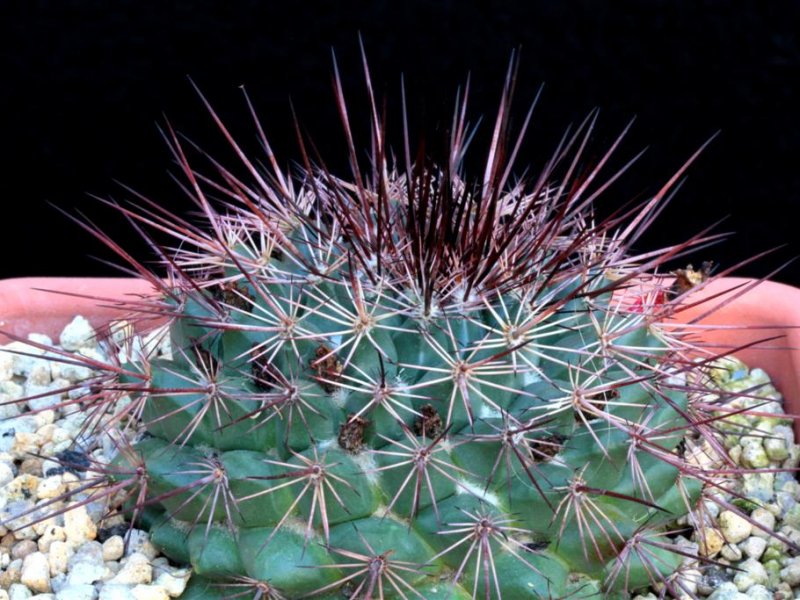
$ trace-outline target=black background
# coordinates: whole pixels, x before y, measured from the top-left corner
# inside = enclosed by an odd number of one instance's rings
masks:
[[[392,131],[398,132],[401,72],[406,78],[413,129],[430,129],[449,119],[456,89],[471,72],[471,121],[486,115],[470,165],[479,166],[511,50],[522,48],[516,99],[517,124],[542,83],[546,85],[518,166],[539,169],[569,123],[579,122],[593,107],[601,108],[600,122],[592,141],[593,156],[601,154],[634,115],[637,121],[619,151],[618,165],[647,145],[649,151],[625,178],[606,193],[598,208],[601,213],[653,193],[708,137],[722,131],[691,169],[685,185],[636,250],[674,243],[725,217],[717,231],[735,232],[727,242],[704,250],[692,260],[714,259],[726,267],[764,250],[783,245],[776,253],[739,270],[742,275],[761,276],[800,253],[794,212],[800,205],[800,2],[651,1],[647,2],[535,1],[512,4],[449,1],[408,2],[167,2],[62,0],[0,4],[0,20],[11,30],[0,34],[0,140],[2,144],[0,276],[116,274],[113,268],[91,257],[113,259],[112,254],[48,204],[88,215],[141,258],[152,256],[125,222],[88,195],[128,198],[116,179],[182,214],[189,206],[168,173],[176,170],[155,125],[168,121],[226,163],[234,161],[186,77],[191,76],[249,152],[259,151],[239,86],[245,84],[283,165],[299,158],[291,127],[290,97],[304,126],[333,170],[345,173],[344,144],[331,94],[331,48],[335,49],[357,133],[366,146],[365,97],[358,42],[359,31],[363,37],[377,92],[387,97]],[[799,260],[774,278],[800,286]]]

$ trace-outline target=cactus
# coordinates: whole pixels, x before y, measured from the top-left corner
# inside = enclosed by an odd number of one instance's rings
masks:
[[[466,96],[456,100],[455,115],[440,162],[422,142],[413,153],[404,114],[403,159],[392,163],[383,119],[368,81],[372,151],[367,168],[360,164],[339,79],[335,87],[350,159],[351,178],[338,178],[310,156],[308,140],[299,135],[303,167],[293,177],[281,170],[259,125],[268,171],[246,156],[209,105],[211,114],[245,166],[241,176],[212,161],[216,179],[196,172],[179,137],[167,128],[166,137],[187,179],[186,190],[207,222],[205,229],[175,216],[146,199],[114,206],[151,240],[167,271],[166,279],[118,249],[108,233],[83,224],[129,261],[131,270],[153,282],[159,296],[129,303],[141,326],[155,316],[166,319],[174,356],[167,361],[138,348],[121,348],[118,362],[89,365],[100,373],[80,407],[87,412],[87,427],[112,432],[118,452],[111,463],[88,469],[111,486],[78,490],[92,500],[123,497],[121,511],[150,530],[153,542],[172,559],[192,565],[194,575],[184,598],[621,598],[654,584],[677,597],[683,593],[680,574],[686,553],[667,537],[676,521],[694,509],[715,469],[691,452],[704,440],[713,444],[716,418],[702,402],[709,360],[697,360],[687,337],[663,324],[692,293],[649,278],[691,248],[710,241],[705,233],[660,251],[635,256],[630,248],[660,209],[686,164],[651,200],[602,220],[595,220],[591,204],[621,173],[600,180],[607,160],[623,136],[592,166],[583,155],[596,115],[564,138],[539,176],[513,180],[510,174],[528,118],[515,138],[508,121],[515,65],[506,80],[483,175],[473,180],[464,173],[463,160],[472,132],[465,119]],[[156,241],[156,234],[174,237],[175,251]]]

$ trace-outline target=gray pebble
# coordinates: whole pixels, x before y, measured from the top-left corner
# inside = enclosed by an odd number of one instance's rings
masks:
[[[83,348],[93,348],[97,345],[95,332],[88,320],[81,316],[76,316],[64,329],[61,333],[59,340],[60,346],[66,350],[74,351]]]
[[[130,586],[126,585],[109,583],[103,586],[99,594],[98,600],[136,600],[132,593]]]
[[[27,600],[31,598],[33,594],[25,585],[16,583],[10,586],[8,591],[10,600]]]
[[[87,584],[80,585],[70,585],[63,587],[56,595],[56,600],[96,600],[97,596],[97,591],[93,585]]]
[[[765,538],[769,537],[769,532],[773,531],[776,523],[776,519],[774,514],[765,508],[758,507],[750,515],[751,520],[759,524],[752,527],[752,535],[759,537]]]
[[[768,575],[764,566],[757,560],[749,558],[736,566],[741,570],[734,575],[734,583],[740,592],[748,591],[751,586],[759,584],[764,586],[768,580]]]
[[[721,585],[709,596],[709,600],[747,600],[748,596],[740,592],[735,584],[731,582],[726,582]]]
[[[39,411],[55,407],[63,401],[62,395],[64,386],[69,384],[64,380],[57,380],[54,382],[47,382],[43,384],[29,383],[25,384],[25,396],[31,398],[26,402],[31,410]]]
[[[796,558],[792,558],[780,572],[781,580],[789,585],[793,587],[800,585],[800,561]]]
[[[757,584],[750,587],[747,591],[747,597],[751,600],[773,600],[774,596],[772,592],[768,590],[765,586],[760,584]]]
[[[0,488],[4,486],[8,483],[14,479],[14,473],[11,465],[5,462],[0,462]]]
[[[745,555],[747,555],[749,558],[758,559],[762,556],[767,546],[767,541],[763,538],[754,535],[740,543],[739,547]]]
[[[727,560],[733,562],[738,561],[742,559],[742,552],[739,547],[734,544],[730,543],[723,546],[720,554]]]
[[[774,484],[775,474],[771,472],[755,472],[753,473],[745,473],[742,478],[742,491],[745,496],[750,499],[761,502],[768,502],[772,500],[774,495]]]
[[[67,584],[70,586],[75,586],[90,585],[104,577],[109,572],[104,564],[98,564],[91,562],[79,562],[73,565],[67,576]]]
[[[0,392],[0,421],[13,418],[17,416],[22,412],[21,403],[13,401],[16,399],[5,393]],[[5,384],[9,382],[1,382]]]

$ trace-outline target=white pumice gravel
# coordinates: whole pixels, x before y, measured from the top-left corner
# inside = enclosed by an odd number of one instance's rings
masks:
[[[800,546],[800,485],[791,470],[800,464],[800,447],[796,443],[791,419],[784,417],[782,398],[763,369],[749,369],[741,362],[731,357],[716,362],[711,372],[721,394],[709,394],[709,402],[719,398],[728,412],[716,424],[721,442],[735,462],[747,468],[766,470],[723,482],[722,486],[706,490],[718,500],[703,500],[703,509],[679,520],[678,525],[692,527],[691,541],[697,543],[701,554],[713,559],[718,564],[702,566],[687,558],[687,566],[698,567],[700,571],[695,594],[710,600],[729,600],[751,598],[766,600],[786,600],[800,597],[800,558],[790,545],[772,535],[774,531],[790,543]],[[743,408],[754,408],[760,415],[749,415],[734,412]],[[659,597],[652,593],[638,597],[642,599]]]
[[[71,500],[72,510],[18,531],[10,531],[0,524],[0,600],[166,600],[180,597],[191,575],[191,570],[170,564],[150,542],[147,532],[134,529],[126,547],[123,538],[111,529],[124,523],[120,517],[101,521],[108,507],[96,502],[78,507],[81,497]],[[99,447],[92,456],[101,461],[109,460],[114,452],[111,440],[92,440],[80,436],[86,415],[79,410],[58,405],[78,393],[62,394],[57,391],[93,377],[92,371],[84,366],[64,364],[51,360],[56,356],[23,342],[14,342],[0,347],[0,522],[55,499],[81,484],[81,477],[62,467],[56,455],[65,451],[74,451],[69,460],[88,460],[84,449]],[[97,337],[89,322],[82,317],[76,317],[57,338],[61,347],[93,359],[106,360],[110,346]],[[155,332],[143,339],[136,338],[133,348],[155,347],[158,355],[169,358],[170,350],[165,336]],[[53,345],[50,337],[32,333],[27,339],[40,344]],[[114,331],[131,331],[129,326],[120,322]],[[29,395],[41,396],[23,403],[14,401]],[[30,522],[34,516],[22,520]]]
[[[682,547],[691,555],[696,551],[712,560],[717,564],[702,565],[688,557],[684,560],[687,573],[696,573],[692,586],[692,596],[687,593],[682,598],[700,597],[712,600],[785,600],[800,598],[800,556],[789,545],[770,534],[776,532],[791,543],[800,546],[800,485],[793,471],[800,463],[800,445],[796,444],[791,418],[784,417],[782,398],[762,369],[750,369],[736,358],[718,360],[711,372],[720,394],[709,393],[708,402],[720,399],[727,411],[717,423],[719,439],[735,462],[748,468],[766,470],[747,474],[737,479],[724,481],[724,485],[705,490],[717,498],[702,500],[702,509],[678,520],[677,527],[691,527],[691,537],[678,536],[673,542]],[[657,589],[635,596],[633,600],[655,600],[662,597]],[[704,460],[713,460],[714,453],[704,446],[698,457]],[[754,408],[760,415],[749,415],[734,412],[743,408]]]

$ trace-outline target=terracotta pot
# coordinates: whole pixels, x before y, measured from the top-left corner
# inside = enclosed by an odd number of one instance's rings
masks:
[[[703,289],[697,293],[698,300],[708,297],[708,302],[699,303],[680,312],[675,319],[682,322],[696,322],[697,334],[709,349],[721,352],[735,350],[734,354],[751,367],[761,367],[769,374],[778,390],[783,393],[786,412],[795,417],[795,429],[800,440],[800,289],[783,284],[769,281],[760,282],[750,279],[730,277],[712,281]],[[709,314],[712,307],[721,303],[726,303]]]
[[[153,292],[153,288],[144,280],[129,278],[63,278],[31,277],[0,280],[0,344],[9,343],[9,339],[3,332],[23,337],[32,332],[44,333],[56,340],[63,327],[77,314],[83,315],[97,328],[116,318],[120,318],[126,311],[119,302],[130,301]],[[103,299],[102,301],[80,296],[90,296]]]
[[[765,282],[755,285],[753,280],[738,278],[724,278],[710,283],[696,295],[697,299],[710,298],[709,302],[700,303],[681,311],[676,318],[677,323],[690,323],[700,317],[704,318],[690,325],[708,348],[721,353],[729,349],[743,348],[735,354],[751,366],[764,368],[784,395],[786,411],[794,415],[800,414],[800,289],[773,282]],[[35,330],[55,337],[75,314],[84,314],[96,328],[123,315],[125,309],[112,301],[132,300],[153,291],[148,282],[136,279],[88,278],[22,278],[0,281],[0,330],[22,337]],[[79,295],[88,295],[107,299],[100,305]],[[720,308],[705,316],[711,306],[728,301]],[[39,290],[54,290],[78,295],[63,295]],[[8,338],[0,334],[0,343],[6,343]],[[743,347],[761,341],[753,346]]]

